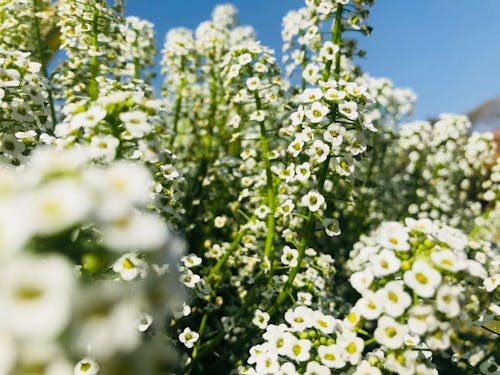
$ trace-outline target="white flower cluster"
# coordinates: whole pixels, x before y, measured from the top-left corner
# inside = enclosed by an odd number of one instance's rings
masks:
[[[19,160],[24,149],[23,143],[18,139],[23,137],[24,133],[19,134],[19,138],[14,136],[16,132],[40,130],[52,127],[48,102],[47,81],[41,74],[41,64],[30,59],[30,53],[16,52],[11,52],[0,50],[0,129],[6,142],[1,147],[2,154],[12,160]]]
[[[75,359],[87,358],[76,364],[75,373],[87,375],[86,369],[99,367],[108,374],[121,353],[133,354],[138,361],[148,350],[152,353],[159,349],[168,359],[168,349],[155,340],[149,344],[142,344],[142,332],[148,330],[155,320],[162,321],[167,313],[166,307],[175,300],[176,287],[165,273],[164,265],[155,263],[156,254],[163,256],[169,236],[167,226],[159,216],[143,209],[150,200],[151,177],[145,168],[128,162],[117,162],[105,168],[89,165],[90,155],[85,148],[74,147],[68,150],[60,151],[47,148],[36,150],[22,167],[15,168],[3,166],[0,171],[0,258],[2,262],[0,277],[0,355],[2,359],[1,374],[27,374],[28,369],[36,368],[51,369],[57,373],[71,374]],[[140,374],[132,369],[122,374]]]
[[[318,310],[314,310],[304,305],[300,305],[287,311],[283,317],[287,324],[273,325],[267,325],[266,329],[262,336],[264,343],[253,346],[250,350],[250,356],[246,362],[252,367],[240,368],[240,374],[306,374],[311,375],[315,374],[326,375],[349,368],[354,368],[356,374],[361,374],[371,368],[361,357],[365,346],[364,340],[358,336],[352,327],[337,319]]]
[[[492,292],[497,286],[491,278],[499,274],[499,251],[486,242],[469,241],[466,235],[460,231],[429,219],[407,219],[404,223],[385,222],[373,233],[356,244],[346,265],[351,274],[349,279],[352,286],[361,296],[352,309],[347,318],[354,326],[374,329],[373,337],[388,356],[381,360],[387,369],[399,373],[419,373],[415,349],[436,356],[451,349],[460,352],[460,334],[465,333],[465,328],[481,310],[481,306],[488,305],[489,296],[481,291],[484,279],[487,291]],[[390,357],[395,355],[396,361]]]
[[[0,34],[2,37],[0,40],[0,50],[27,52],[31,53],[34,60],[44,64],[53,53],[53,48],[45,38],[55,26],[55,19],[49,5],[51,1],[45,0],[0,0]]]

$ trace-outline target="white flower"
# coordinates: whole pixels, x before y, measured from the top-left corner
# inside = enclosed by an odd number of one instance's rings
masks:
[[[328,315],[324,315],[322,312],[317,310],[318,311],[314,311],[312,319],[313,321],[313,327],[314,327],[319,330],[323,333],[328,335],[329,334],[333,333],[334,329],[338,323],[336,319],[332,316]]]
[[[459,271],[465,268],[466,263],[459,259],[454,251],[448,249],[444,249],[439,251],[433,251],[430,255],[432,262],[438,267],[454,273]]]
[[[183,332],[179,335],[179,341],[184,344],[187,348],[192,348],[199,338],[199,334],[198,333],[193,331],[188,327],[186,327]]]
[[[370,268],[373,273],[374,277],[384,277],[388,275],[392,274],[400,270],[401,264],[401,260],[396,256],[392,250],[383,249],[377,254],[373,256],[370,262]]]
[[[284,246],[283,251],[283,253],[281,257],[281,262],[285,265],[292,268],[296,266],[298,261],[298,251],[297,249],[293,249],[288,246]]]
[[[322,47],[320,51],[320,57],[328,61],[333,61],[336,57],[337,53],[339,52],[340,48],[339,46],[330,41],[325,41],[327,42],[324,42]]]
[[[296,370],[295,365],[291,362],[286,362],[282,364],[278,372],[277,371],[277,375],[299,375],[299,374]]]
[[[310,156],[312,160],[318,163],[321,163],[326,160],[330,152],[330,150],[329,146],[320,140],[315,140],[306,153]]]
[[[270,319],[270,315],[266,312],[264,312],[259,309],[257,309],[254,314],[254,318],[252,319],[252,323],[258,327],[262,329],[266,329],[267,326]]]
[[[448,245],[452,249],[460,251],[460,250],[464,250],[468,243],[467,236],[461,231],[457,229],[448,226],[444,226],[435,234],[438,240]]]
[[[341,231],[340,229],[338,220],[334,218],[330,218],[323,220],[323,225],[325,229],[325,233],[329,236],[331,237],[340,235]]]
[[[356,334],[350,331],[344,331],[340,337],[338,337],[337,345],[341,346],[344,350],[344,358],[352,365],[358,364],[361,359],[361,356],[364,349],[364,340],[361,338],[356,336]]]
[[[306,195],[302,197],[301,202],[302,205],[308,207],[309,211],[315,212],[319,210],[325,203],[325,199],[319,192],[313,191],[309,191]]]
[[[2,367],[0,367],[0,375],[8,375],[12,373],[11,371],[16,361],[17,351],[16,345],[13,338],[9,335],[1,330],[0,331],[0,363],[2,363]]]
[[[400,349],[403,345],[404,338],[408,333],[408,326],[397,323],[392,317],[386,316],[381,316],[378,321],[377,327],[374,332],[374,337],[380,344],[385,346],[391,349]]]
[[[97,159],[102,158],[107,161],[110,161],[114,159],[116,154],[116,150],[120,142],[118,139],[110,135],[97,135],[92,137],[89,149],[90,156]]]
[[[383,310],[383,306],[382,302],[379,298],[374,292],[367,290],[360,299],[356,302],[355,307],[358,312],[365,318],[369,320],[373,320],[379,317]]]
[[[73,268],[65,258],[58,256],[18,256],[10,262],[2,265],[0,277],[0,331],[5,331],[16,337],[32,340],[39,338],[53,338],[60,334],[70,320],[73,293],[75,284],[74,279]]]
[[[344,352],[343,348],[342,348],[337,345],[333,344],[328,346],[320,345],[317,350],[319,358],[322,363],[330,368],[336,368],[338,369],[343,367],[347,364],[344,359]]]
[[[305,306],[298,306],[293,310],[289,310],[286,312],[284,317],[287,322],[291,325],[291,329],[298,332],[303,331],[307,328],[313,327],[313,310]]]
[[[127,217],[111,223],[105,226],[102,231],[103,239],[103,244],[114,251],[123,252],[133,250],[137,251],[156,250],[160,249],[165,245],[168,238],[168,230],[166,225],[160,217],[152,213],[139,213],[137,212]]]
[[[291,359],[296,361],[301,362],[307,361],[310,357],[310,351],[312,346],[312,342],[307,339],[298,339],[293,336],[292,342],[286,348],[285,355]]]
[[[259,219],[264,219],[271,211],[269,207],[265,205],[260,205],[255,211],[255,213]]]
[[[425,334],[425,332],[434,330],[437,326],[438,322],[435,316],[434,308],[430,305],[416,305],[411,308],[408,312],[408,326],[411,332],[417,335],[421,335]]]
[[[95,375],[99,373],[100,367],[98,363],[92,358],[88,357],[86,357],[78,362],[75,366],[74,369],[74,375]]]
[[[329,88],[325,94],[325,99],[332,101],[339,101],[344,99],[346,95],[344,91],[341,91],[334,88]]]
[[[286,201],[281,204],[278,208],[278,212],[285,217],[291,214],[293,211],[295,207],[295,206],[292,200],[291,199],[287,199]]]
[[[399,281],[391,281],[386,284],[382,289],[377,290],[376,294],[381,300],[386,314],[395,318],[401,316],[404,312],[411,304],[412,300],[409,294],[404,291],[402,282],[398,280]]]
[[[138,258],[136,254],[132,253],[127,253],[122,256],[113,264],[112,268],[114,272],[118,273],[123,280],[130,281],[135,279],[138,277],[143,278],[146,276],[148,264],[144,261]]]
[[[133,111],[120,113],[119,118],[124,124],[125,128],[130,134],[131,138],[140,138],[147,134],[151,133],[152,129],[152,125],[148,122],[148,118],[147,114],[139,110]]]
[[[323,134],[323,138],[333,146],[331,147],[337,147],[341,145],[343,141],[343,137],[345,133],[345,128],[340,125],[341,124],[331,123],[324,132]]]
[[[440,286],[437,292],[436,297],[436,306],[437,310],[445,314],[448,318],[453,318],[459,315],[460,311],[460,305],[458,299],[461,293],[460,289],[456,286],[452,286],[445,284]]]
[[[256,357],[256,361],[255,368],[257,374],[274,374],[279,370],[280,366],[276,353],[268,351],[264,351]]]
[[[0,260],[3,262],[5,258],[14,255],[24,248],[24,246],[31,236],[32,234],[34,224],[32,219],[32,215],[29,214],[32,208],[29,202],[31,200],[23,200],[11,199],[4,202],[0,202]]]
[[[304,145],[304,141],[300,139],[296,138],[288,145],[287,152],[293,156],[293,157],[297,157],[302,151]]]
[[[160,169],[162,173],[163,177],[165,177],[168,181],[172,181],[176,179],[180,176],[180,172],[171,164],[165,164],[160,166]]]
[[[195,267],[201,265],[202,263],[202,258],[201,258],[194,254],[190,254],[186,256],[184,256],[181,258],[181,262],[182,262],[184,267],[189,268]]]
[[[75,129],[84,128],[91,128],[98,124],[102,120],[106,117],[107,113],[105,109],[100,106],[96,105],[83,112],[79,113],[72,117],[70,122],[71,128]]]
[[[248,90],[252,91],[259,90],[261,83],[260,79],[257,77],[251,77],[246,80],[246,85],[248,89]]]
[[[351,375],[382,375],[381,370],[376,367],[371,366],[368,361],[364,360],[365,361],[360,362],[356,368],[355,372]]]
[[[351,175],[354,171],[355,167],[354,166],[354,160],[353,158],[349,156],[344,156],[346,157],[342,157],[336,158],[334,164],[335,170],[339,175],[343,176],[347,176]]]
[[[308,306],[311,305],[312,301],[312,294],[307,292],[297,292],[297,304],[300,304]]]
[[[305,68],[302,73],[302,78],[307,82],[311,84],[315,84],[319,77],[319,71],[320,69],[318,65],[310,63]]]
[[[324,118],[330,111],[327,106],[326,106],[319,102],[313,102],[309,109],[305,111],[305,116],[313,123],[317,123],[321,122]]]
[[[250,115],[249,119],[253,121],[262,122],[265,120],[267,113],[267,111],[263,110],[257,110],[253,112]]]
[[[152,324],[153,322],[153,317],[147,313],[143,313],[137,318],[136,322],[136,326],[139,332],[143,332],[147,331]]]
[[[320,88],[316,88],[312,89],[313,88],[307,88],[309,89],[305,89],[301,96],[302,102],[303,102],[307,103],[316,101],[322,98],[323,97],[323,93],[321,89]]]
[[[368,269],[364,269],[364,270],[356,272],[351,275],[349,279],[351,285],[356,291],[362,295],[368,290],[374,279],[373,273]]]
[[[8,69],[0,68],[0,87],[16,87],[20,85],[20,74],[18,70],[14,69]]]
[[[351,120],[355,120],[358,118],[357,105],[355,102],[347,101],[339,104],[338,107],[339,113]]]
[[[285,355],[288,349],[294,341],[295,337],[290,333],[286,331],[287,329],[286,325],[282,324],[278,326],[272,324],[267,326],[266,332],[263,334],[263,338],[267,341],[269,350],[275,352],[279,355]]]
[[[409,236],[405,227],[401,224],[397,222],[384,222],[379,228],[377,233],[378,233],[377,239],[380,245],[386,248],[398,251],[407,251],[411,248],[408,242]]]
[[[405,218],[405,223],[407,227],[408,227],[410,231],[416,231],[424,233],[431,233],[435,231],[435,226],[431,220],[427,218],[423,218],[416,220],[412,218]]]
[[[486,291],[491,292],[495,290],[500,284],[500,273],[498,273],[485,279],[483,284],[486,290]]]
[[[411,270],[405,272],[403,278],[405,283],[411,288],[412,288],[417,295],[424,298],[429,298],[433,296],[442,279],[441,274],[433,268],[426,262],[422,260],[416,260],[413,264]]]
[[[188,269],[180,278],[180,280],[186,287],[190,288],[194,288],[200,281],[201,283],[201,278],[198,274],[194,274],[191,270]]]
[[[307,363],[306,369],[304,373],[304,375],[330,375],[331,373],[328,367],[326,367],[322,365],[315,361],[312,361]]]
[[[37,232],[44,235],[53,234],[68,228],[86,219],[92,207],[92,203],[89,191],[75,181],[70,179],[60,179],[47,184],[36,191],[33,197],[33,213]]]
[[[307,162],[305,162],[301,164],[296,166],[295,171],[295,175],[297,180],[301,182],[304,182],[308,180],[310,176],[311,172],[310,171],[310,164]]]

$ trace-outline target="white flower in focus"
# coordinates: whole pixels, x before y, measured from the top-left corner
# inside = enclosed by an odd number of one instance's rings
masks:
[[[403,225],[397,222],[385,222],[379,227],[377,239],[380,245],[386,248],[398,251],[407,251],[410,249],[410,245],[408,242],[409,237],[408,233]]]
[[[349,279],[351,285],[356,291],[362,295],[368,290],[374,279],[373,273],[368,269],[364,269],[364,270],[356,272],[351,275]]]
[[[293,310],[289,310],[286,312],[284,317],[287,322],[291,325],[291,329],[298,332],[302,331],[313,326],[313,310],[305,306],[298,306]]]
[[[315,140],[312,145],[308,148],[306,153],[311,157],[311,159],[317,163],[321,163],[325,161],[327,158],[330,152],[330,147],[326,144],[320,140]]]
[[[432,262],[438,267],[454,273],[464,269],[466,267],[466,263],[458,258],[455,252],[448,249],[444,249],[439,251],[433,251],[430,255]]]
[[[260,79],[257,77],[251,77],[246,80],[246,85],[249,91],[255,91],[260,89],[261,83]]]
[[[341,346],[344,350],[344,358],[352,365],[356,365],[361,360],[361,356],[363,352],[365,346],[364,341],[362,338],[356,336],[355,332],[348,331],[344,331],[340,337],[338,337],[337,345]]]
[[[376,294],[381,300],[386,314],[395,318],[401,316],[405,311],[411,304],[412,300],[409,294],[404,291],[402,282],[398,280],[389,282],[381,289],[377,290]]]
[[[195,274],[190,270],[189,269],[180,277],[180,281],[187,287],[190,288],[194,288],[201,281],[201,277],[197,274]]]
[[[323,225],[325,229],[325,233],[329,236],[331,237],[340,235],[341,231],[340,229],[338,220],[334,218],[331,218],[323,220]]]
[[[382,302],[379,298],[373,291],[367,290],[359,300],[355,303],[355,308],[362,316],[368,320],[373,320],[378,318],[381,314],[383,310],[383,306]]]
[[[292,268],[296,266],[298,261],[298,251],[297,249],[293,249],[288,246],[284,246],[283,251],[283,253],[281,257],[281,262],[285,265]]]
[[[373,273],[374,277],[384,277],[388,275],[392,274],[400,270],[401,264],[401,260],[396,256],[392,250],[382,249],[378,254],[374,255],[370,261],[370,268]]]
[[[347,364],[344,359],[344,350],[337,345],[333,344],[328,346],[320,345],[317,350],[320,360],[323,364],[330,368],[334,368],[338,369],[343,367]],[[330,374],[330,372],[327,373]]]
[[[377,341],[382,345],[386,346],[390,349],[400,349],[403,345],[404,338],[408,333],[408,326],[397,323],[393,318],[386,316],[381,316],[378,321],[377,328],[375,329],[374,336]]]
[[[416,220],[412,218],[405,218],[405,223],[407,227],[408,227],[410,231],[416,231],[428,234],[434,232],[436,228],[435,227],[435,226],[431,220],[427,218],[423,218]]]
[[[305,111],[305,116],[313,123],[317,123],[321,122],[324,118],[330,111],[327,106],[326,106],[319,102],[314,102],[310,107],[309,109]]]
[[[430,305],[416,305],[411,308],[408,312],[408,322],[407,322],[410,332],[420,336],[426,333],[426,332],[434,330],[437,326],[438,322],[435,316],[435,312],[434,308]]]
[[[199,334],[198,333],[193,331],[188,327],[186,327],[183,332],[179,335],[179,341],[184,344],[187,348],[192,348],[199,338]]]
[[[339,113],[351,120],[356,120],[358,117],[357,106],[356,102],[347,101],[339,104],[338,107]]]
[[[122,279],[126,281],[130,281],[135,279],[139,277],[143,278],[146,276],[148,264],[144,261],[138,258],[136,254],[132,253],[127,253],[122,256],[114,263],[112,267],[113,271],[119,274]]]
[[[313,312],[313,318],[312,316],[313,323],[313,327],[317,329],[323,333],[327,335],[333,333],[334,329],[337,325],[338,323],[336,319],[332,316],[323,314],[321,311],[317,310]]]
[[[120,120],[124,123],[125,128],[130,134],[131,138],[140,138],[147,134],[151,133],[152,129],[152,125],[148,121],[147,114],[142,111],[137,110],[129,112],[122,112],[119,116]]]
[[[489,277],[484,280],[484,286],[486,290],[486,291],[491,292],[495,290],[500,284],[500,273],[498,273],[494,275]]]
[[[325,94],[325,99],[331,101],[339,101],[344,99],[346,95],[344,91],[341,91],[334,88],[329,88]]]
[[[41,338],[54,338],[62,332],[70,320],[72,301],[74,289],[74,280],[73,267],[63,257],[55,256],[20,256],[3,265],[0,277],[0,330],[9,333],[13,336],[30,340]]]
[[[185,268],[190,268],[198,266],[202,264],[202,258],[201,258],[194,254],[190,254],[182,257],[181,260],[182,263]]]
[[[286,348],[287,349],[284,355],[295,361],[302,362],[307,361],[310,357],[310,351],[312,346],[312,342],[307,339],[298,339],[293,336],[293,338],[289,344]]]
[[[253,121],[259,122],[263,122],[265,120],[267,113],[267,111],[263,110],[257,110],[253,112],[250,115],[249,119]]]
[[[88,357],[79,361],[74,368],[74,375],[95,375],[99,373],[100,367],[96,361],[93,359]]]
[[[321,89],[317,88],[307,88],[309,89],[305,89],[301,96],[302,102],[307,103],[316,101],[322,98],[323,97],[323,93]]]
[[[302,205],[307,207],[310,211],[315,212],[322,208],[325,203],[325,198],[319,192],[313,191],[309,191],[306,195],[302,197],[301,202]]]
[[[418,260],[413,263],[411,270],[405,272],[403,277],[405,284],[412,288],[417,295],[424,298],[429,298],[433,296],[442,279],[441,274],[433,268],[426,262],[422,260]]]
[[[261,329],[266,329],[267,326],[270,319],[270,315],[266,312],[264,312],[259,309],[257,309],[254,314],[254,318],[252,319],[252,323]]]
[[[339,124],[334,123],[329,125],[323,134],[323,138],[333,146],[331,147],[337,147],[341,145],[343,141],[343,139],[345,132],[345,128],[343,127]]]

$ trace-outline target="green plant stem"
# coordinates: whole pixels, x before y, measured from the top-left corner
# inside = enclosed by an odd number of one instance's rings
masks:
[[[273,244],[275,232],[275,227],[276,223],[274,214],[276,209],[276,194],[271,168],[269,153],[269,141],[267,137],[264,121],[263,121],[258,125],[260,126],[262,154],[264,160],[266,173],[266,183],[267,203],[270,210],[267,222],[267,232],[264,250],[264,257],[267,257],[272,267],[272,257],[274,248]],[[257,110],[262,110],[262,104],[257,91],[254,95]]]
[[[196,343],[191,356],[193,360],[197,357],[199,346],[200,346],[201,340],[208,316],[208,313],[205,313],[202,318],[198,332],[199,336],[199,338],[197,342]]]
[[[34,18],[35,26],[35,31],[38,47],[38,53],[42,69],[42,73],[47,80],[48,84],[47,90],[52,122],[52,126],[55,126],[57,123],[57,118],[56,114],[54,101],[51,88],[51,81],[50,76],[47,69],[47,54],[43,52],[48,47],[42,42],[40,21],[37,13],[41,10],[39,6],[39,0],[33,0],[33,9],[35,14]]]
[[[94,54],[91,58],[91,64],[90,68],[91,76],[89,84],[88,93],[89,91],[89,97],[91,101],[95,101],[98,96],[98,90],[99,90],[98,86],[97,77],[99,73],[99,62],[98,58],[95,54],[98,48],[98,32],[99,34],[98,25],[98,11],[94,8],[94,15],[92,23],[92,45],[95,49]]]
[[[178,124],[180,117],[180,113],[182,108],[183,98],[183,90],[186,84],[186,79],[183,74],[176,94],[177,94],[174,112],[173,127],[173,135],[170,144],[170,148],[173,150],[174,143],[177,136],[178,128]],[[185,67],[185,57],[183,57],[181,64],[181,72]]]
[[[271,316],[283,303],[289,296],[289,291],[297,274],[301,267],[305,255],[305,251],[309,245],[315,224],[316,218],[313,212],[309,210],[306,220],[304,229],[298,250],[298,254],[297,265],[291,269],[284,287],[279,294],[276,301],[268,311]],[[333,27],[332,40],[335,43],[340,46],[341,36],[342,4],[337,4],[337,11]],[[322,165],[321,167],[317,185],[320,193],[324,193],[324,185],[328,171],[329,163],[331,156],[329,155]],[[336,56],[336,61],[334,75],[334,79],[338,80],[340,75],[340,62],[341,54],[339,50]],[[337,108],[335,107],[333,112],[335,118],[336,116]],[[330,74],[328,70],[325,80],[329,78]]]

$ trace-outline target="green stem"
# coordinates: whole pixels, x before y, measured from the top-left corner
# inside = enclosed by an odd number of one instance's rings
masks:
[[[201,340],[206,323],[208,317],[208,313],[205,313],[202,318],[198,332],[199,336],[198,340],[194,348],[191,356],[193,360],[197,357],[198,352],[201,341]]]
[[[98,12],[95,8],[93,17],[92,28],[92,45],[94,48],[94,54],[91,58],[91,64],[90,68],[91,76],[88,89],[89,97],[91,101],[95,101],[98,96],[98,90],[99,90],[98,86],[97,77],[99,73],[99,62],[98,58],[95,54],[98,49],[98,32],[99,34],[98,25]]]
[[[173,135],[170,144],[170,148],[173,150],[174,143],[177,136],[179,119],[182,106],[183,98],[183,90],[186,84],[186,80],[185,75],[183,75],[180,82],[179,86],[177,90],[177,94],[174,112],[173,127]],[[183,71],[185,66],[185,57],[183,57],[181,64],[181,71]]]
[[[289,296],[289,291],[297,274],[301,267],[305,255],[305,251],[309,245],[312,233],[315,226],[316,217],[312,211],[309,211],[306,220],[305,226],[298,250],[297,266],[293,267],[289,274],[285,285],[277,297],[276,301],[269,310],[268,312],[271,316],[277,309]],[[342,4],[338,4],[333,29],[332,40],[338,45],[340,45],[341,39]],[[324,193],[324,185],[328,171],[329,163],[331,156],[329,155],[321,167],[317,185],[320,193]],[[336,56],[336,62],[334,74],[334,79],[338,81],[340,74],[340,50]],[[333,112],[335,118],[336,116],[337,108],[335,107]],[[325,79],[326,81],[329,77],[329,70]]]
[[[275,232],[275,224],[276,195],[271,168],[271,164],[269,154],[269,141],[267,137],[264,121],[259,123],[261,135],[260,137],[261,141],[262,152],[265,165],[266,175],[266,183],[267,203],[270,210],[267,222],[267,232],[264,250],[264,257],[267,257],[272,267],[272,253],[274,248],[273,243]],[[262,105],[258,92],[254,92],[257,110],[262,110]]]

